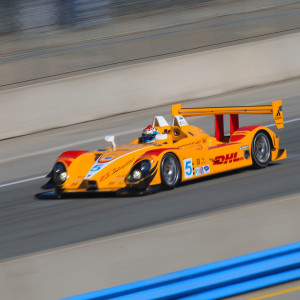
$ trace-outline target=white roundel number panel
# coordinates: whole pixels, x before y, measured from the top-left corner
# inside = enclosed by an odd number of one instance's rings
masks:
[[[183,160],[184,166],[184,176],[185,178],[189,178],[193,177],[193,169],[192,158],[187,158],[189,159],[185,159]]]

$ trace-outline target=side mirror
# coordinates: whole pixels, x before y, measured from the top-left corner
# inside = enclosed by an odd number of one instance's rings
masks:
[[[108,135],[110,136],[105,136],[104,140],[107,142],[113,143],[112,144],[113,150],[115,150],[116,146],[114,139],[116,137],[112,136]]]

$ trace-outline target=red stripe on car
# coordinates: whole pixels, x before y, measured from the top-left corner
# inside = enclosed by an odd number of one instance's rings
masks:
[[[235,135],[231,136],[230,140],[231,142],[235,142],[239,141],[245,137],[247,135]]]
[[[140,161],[144,159],[145,159],[145,157],[153,155],[154,156],[158,156],[163,152],[169,150],[173,150],[178,149],[180,148],[162,148],[160,149],[156,149],[150,150],[146,152],[139,158],[135,161],[135,164]]]
[[[79,156],[85,153],[87,153],[90,151],[67,151],[63,153],[58,157],[61,158],[66,158],[75,159]]]
[[[237,143],[229,143],[227,144],[222,144],[214,146],[208,147],[208,150],[210,150],[214,149],[228,146],[231,146]]]
[[[257,127],[261,127],[259,125],[255,125],[253,126],[245,126],[238,129],[238,131],[252,131],[256,129]]]

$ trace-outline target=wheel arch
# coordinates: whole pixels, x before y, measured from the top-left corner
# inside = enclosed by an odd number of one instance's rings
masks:
[[[269,129],[265,127],[259,127],[258,129],[253,132],[252,139],[256,136],[255,135],[259,133],[260,132],[261,132],[265,133],[268,138],[272,149],[271,150],[275,148],[276,148],[276,138],[277,138],[275,133]]]
[[[182,165],[180,160],[177,154],[173,151],[167,151],[163,153],[161,159],[160,158],[159,169],[158,176],[159,176],[161,184],[163,184],[163,182],[161,176],[161,168],[164,156],[170,154],[174,156],[178,163],[179,169],[179,176],[178,181],[176,185],[176,186],[182,182]]]
[[[171,151],[168,151],[164,153],[162,157],[165,155],[169,153],[174,155],[178,162],[180,167],[180,171],[182,174],[182,167],[181,162],[178,156],[175,152]],[[181,173],[180,175],[182,175]]]
[[[259,129],[255,131],[256,132],[252,135],[251,148],[251,153],[252,163],[254,168],[265,168],[272,160],[272,149],[274,148],[271,136],[269,130],[265,130],[264,128],[259,128]],[[257,137],[262,134],[266,137],[269,142],[269,158],[265,162],[260,160],[256,155],[253,149],[253,147]]]

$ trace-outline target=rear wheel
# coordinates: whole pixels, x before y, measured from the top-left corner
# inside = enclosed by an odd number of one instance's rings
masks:
[[[181,171],[180,164],[178,160],[175,155],[171,153],[168,153],[163,156],[161,163],[161,172],[160,170],[161,176],[161,180],[164,187],[168,189],[173,189],[179,182],[181,178]]]
[[[252,147],[251,152],[253,162],[253,166],[257,168],[262,168],[266,167],[269,163],[271,159],[271,146],[269,138],[267,134],[262,131],[259,131],[254,137],[254,138],[252,142]]]

